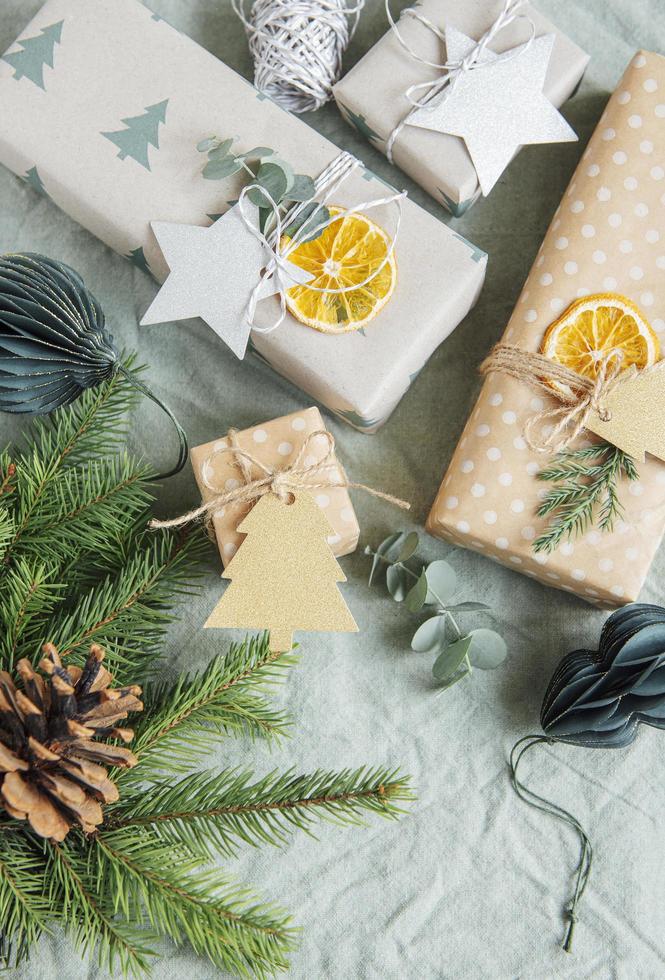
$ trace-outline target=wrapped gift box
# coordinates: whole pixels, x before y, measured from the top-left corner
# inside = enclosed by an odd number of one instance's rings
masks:
[[[436,79],[441,73],[418,62],[405,51],[391,29],[335,86],[334,94],[342,115],[383,153],[390,134],[412,107],[404,94],[410,86]],[[462,215],[480,195],[476,172],[463,139],[406,125],[396,140],[393,149],[393,161],[456,217]],[[544,89],[551,102],[558,107],[575,91],[590,57],[528,3],[523,12],[534,24],[537,36],[554,32],[556,37]],[[447,22],[477,40],[488,30],[503,7],[503,0],[419,0],[417,12],[443,31]],[[439,63],[445,62],[445,52],[440,41],[432,31],[412,17],[403,15],[399,22],[399,30],[405,41],[427,61]],[[516,21],[505,28],[489,48],[500,53],[528,39],[530,31],[527,21]]]
[[[293,462],[308,436],[325,428],[321,415],[316,407],[311,408],[236,432],[234,445],[260,460],[265,465],[276,469],[286,467]],[[232,453],[215,453],[219,448],[229,446],[228,436],[191,449],[191,460],[195,477],[204,501],[208,501],[218,494],[243,484],[243,475]],[[359,526],[348,492],[344,486],[330,486],[312,491],[335,532],[328,542],[337,557],[354,552],[359,536]],[[246,536],[235,530],[251,508],[248,503],[224,505],[211,516],[223,564],[227,565]],[[314,437],[311,442],[311,462],[321,460],[329,450],[326,438]],[[335,465],[326,470],[325,477],[333,483],[345,483],[345,474],[341,465],[335,458]],[[252,479],[264,475],[256,466],[252,466]],[[321,472],[312,476],[312,482],[321,483]]]
[[[503,338],[504,342],[537,352],[549,323],[577,297],[606,291],[621,293],[639,305],[657,333],[665,340],[665,57],[640,52],[633,60],[607,106],[550,227]],[[536,481],[535,474],[553,457],[530,452],[521,434],[526,419],[544,407],[540,394],[503,374],[489,376],[462,436],[429,517],[429,532],[479,551],[540,580],[602,604],[617,605],[636,599],[665,529],[665,464],[650,456],[639,466],[640,482],[620,484],[625,516],[610,534],[593,529],[548,554],[535,554],[531,543],[549,522],[534,515],[540,495],[551,485]]]
[[[149,225],[151,220],[207,225],[234,201],[245,181],[239,174],[222,181],[204,180],[201,173],[205,161],[195,145],[210,133],[236,138],[234,153],[266,145],[303,172],[315,177],[340,153],[337,147],[255,90],[248,82],[135,0],[49,0],[0,62],[0,161],[52,198],[61,208],[112,247],[163,280],[169,272]],[[394,294],[382,312],[361,331],[339,335],[325,335],[288,318],[275,332],[252,335],[256,353],[280,373],[359,429],[371,432],[384,422],[433,352],[473,306],[484,280],[487,256],[407,199],[396,249],[398,279]],[[343,183],[334,203],[347,207],[386,196],[386,185],[361,167]],[[394,205],[371,210],[372,219],[388,231],[395,228]],[[262,303],[259,324],[274,322],[278,301],[275,297]]]

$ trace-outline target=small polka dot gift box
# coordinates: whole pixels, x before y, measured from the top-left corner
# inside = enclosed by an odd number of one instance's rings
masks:
[[[319,409],[312,407],[302,411],[260,424],[191,449],[191,459],[195,477],[204,502],[229,491],[241,488],[243,484],[264,474],[253,458],[265,467],[275,471],[292,467],[300,457],[298,470],[313,468],[323,460],[330,447],[325,436],[315,434],[326,430]],[[344,470],[334,455],[331,464],[324,472],[312,469],[311,476],[303,478],[304,487],[311,480],[312,485],[326,483],[325,487],[316,487],[311,491],[335,532],[327,539],[334,554],[339,557],[354,552],[359,536],[359,526],[346,486],[327,485],[346,482]],[[224,567],[231,560],[245,537],[235,530],[253,505],[245,502],[228,504],[213,512],[212,521]],[[238,449],[238,453],[230,451],[231,447]]]
[[[637,599],[665,529],[665,464],[651,455],[637,463],[637,480],[622,479],[617,487],[623,509],[611,530],[604,530],[595,522],[582,526],[551,550],[536,551],[534,544],[551,526],[551,518],[535,514],[551,487],[541,473],[556,457],[551,453],[533,451],[527,443],[529,420],[559,404],[543,389],[538,390],[504,373],[491,373],[486,381],[457,447],[429,517],[428,529],[435,535],[476,550],[549,585],[578,594],[591,602],[613,606]],[[547,346],[548,328],[584,297],[615,297],[641,312],[645,343],[657,359],[665,337],[665,57],[643,52],[636,54],[611,98],[554,217],[501,343],[529,352],[538,352]],[[589,338],[569,334],[571,348],[583,350]],[[573,448],[592,443],[584,432]]]

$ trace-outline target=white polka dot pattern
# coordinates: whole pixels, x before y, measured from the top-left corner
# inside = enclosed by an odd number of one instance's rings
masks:
[[[643,53],[634,59],[604,112],[552,223],[503,339],[533,351],[538,350],[545,330],[557,314],[578,297],[594,292],[614,291],[625,295],[640,305],[665,344],[665,170],[661,164],[665,155],[665,58]],[[531,544],[548,522],[534,513],[546,489],[535,481],[544,459],[529,450],[521,434],[526,420],[548,404],[530,389],[505,376],[489,376],[453,459],[427,524],[431,533],[472,548],[555,587],[573,591],[596,604],[615,606],[636,599],[665,527],[665,465],[651,457],[640,468],[640,482],[623,488],[624,518],[611,534],[594,531],[563,544],[553,554],[535,554]],[[445,503],[455,500],[454,513]]]
[[[283,467],[292,461],[309,434],[325,428],[318,408],[313,407],[239,432],[237,438],[237,445],[269,465]],[[341,486],[314,490],[316,501],[325,512],[332,528],[328,541],[337,558],[355,551],[359,536],[358,522],[347,490]],[[209,500],[213,493],[209,486],[231,489],[239,486],[242,482],[231,454],[219,454],[209,461],[212,452],[229,444],[226,437],[191,449],[191,459],[195,477],[203,498]],[[244,535],[237,533],[236,528],[249,510],[248,504],[228,504],[213,513],[213,524],[223,564],[228,564],[242,542]],[[311,441],[312,453],[306,457],[305,464],[311,465],[321,459],[327,451],[327,441],[322,438]],[[337,474],[332,469],[328,475],[333,479],[343,479],[341,466]]]

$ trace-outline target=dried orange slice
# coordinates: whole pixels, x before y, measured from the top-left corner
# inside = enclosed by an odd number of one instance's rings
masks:
[[[626,297],[611,292],[587,296],[572,303],[564,313],[547,329],[542,342],[541,353],[586,377],[593,378],[597,377],[600,366],[609,355],[616,352],[621,354],[621,371],[634,365],[640,369],[654,364],[660,358],[660,346],[657,336],[638,307]]]
[[[390,299],[396,283],[396,264],[394,254],[390,252],[391,241],[385,231],[362,214],[352,212],[330,223],[316,239],[301,244],[287,255],[288,260],[315,276],[309,284],[291,287],[285,294],[288,311],[302,323],[321,331],[331,333],[342,333],[357,330],[376,317]],[[316,290],[355,287],[344,293],[319,292]],[[341,208],[329,207],[331,216],[338,214]]]

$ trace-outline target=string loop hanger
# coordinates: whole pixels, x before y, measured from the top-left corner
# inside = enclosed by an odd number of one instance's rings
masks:
[[[355,31],[365,0],[254,0],[248,12],[246,0],[232,0],[232,8],[244,26],[255,71],[255,86],[283,108],[294,113],[316,110],[331,99],[333,87],[341,75],[343,55]]]

